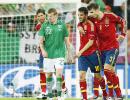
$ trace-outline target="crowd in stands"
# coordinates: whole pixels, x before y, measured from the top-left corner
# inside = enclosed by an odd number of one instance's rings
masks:
[[[37,7],[38,5],[34,4],[0,4],[0,14],[3,15],[10,15],[17,14],[15,15],[20,14],[26,14],[32,12],[30,13],[35,13],[37,9]],[[43,4],[42,6],[44,6]],[[39,5],[40,6],[40,3]]]

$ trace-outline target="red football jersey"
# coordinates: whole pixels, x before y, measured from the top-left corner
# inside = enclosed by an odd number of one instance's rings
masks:
[[[79,28],[79,26],[82,27],[85,33],[85,34],[80,33],[80,46],[79,50],[82,50],[80,49],[84,48],[84,46],[88,43],[89,39],[94,40],[93,45],[88,49],[84,52],[83,51],[82,56],[90,55],[91,54],[97,50],[96,40],[96,36],[94,35],[96,35],[95,31],[96,33],[96,28],[92,22],[88,21],[85,23],[79,23],[78,26]]]
[[[39,22],[35,27],[36,31],[39,31],[41,27],[41,24]]]
[[[124,22],[125,22],[121,17],[114,15],[116,14],[110,13],[104,13],[104,15],[100,20],[96,19],[90,19],[95,23],[97,30],[97,35],[99,44],[99,48],[101,51],[113,49],[111,48],[119,48],[119,44],[117,40],[116,31],[116,25],[119,24],[120,24],[121,27],[120,28],[121,34],[124,34]]]

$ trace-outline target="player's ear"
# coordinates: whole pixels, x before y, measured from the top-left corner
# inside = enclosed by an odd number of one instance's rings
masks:
[[[37,21],[37,15],[34,16],[34,21]]]

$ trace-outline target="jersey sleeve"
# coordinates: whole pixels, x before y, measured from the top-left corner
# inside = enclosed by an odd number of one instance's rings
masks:
[[[89,22],[90,24],[90,28],[89,39],[94,40],[96,39],[96,29],[95,25],[91,22]]]
[[[125,20],[119,16],[115,15],[117,14],[111,13],[110,15],[110,19],[111,18],[113,22],[117,23],[119,26],[120,32],[121,30],[121,36],[122,34],[125,38],[126,33],[125,30]]]
[[[35,30],[38,31],[40,30],[41,26],[42,25],[38,23],[35,27]]]
[[[78,23],[77,27],[82,27],[82,24],[80,23]]]
[[[69,34],[66,24],[64,22],[63,27],[64,31],[63,29],[64,34],[64,37],[68,37],[69,35]]]
[[[39,36],[45,36],[45,24],[43,23],[39,31]]]

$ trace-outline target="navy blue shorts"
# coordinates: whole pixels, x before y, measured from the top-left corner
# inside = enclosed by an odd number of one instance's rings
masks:
[[[101,61],[100,56],[98,51],[95,52],[90,55],[86,56],[80,56],[78,60],[78,67],[79,71],[87,71],[89,66],[91,71],[91,72],[96,73],[100,73],[101,65]]]
[[[44,59],[42,54],[40,52],[39,60],[39,64],[38,65],[40,69],[43,69],[43,61]]]
[[[119,49],[113,49],[109,50],[103,51],[101,53],[102,64],[105,65],[103,64],[108,64],[112,66],[115,66],[116,61],[119,54]]]

